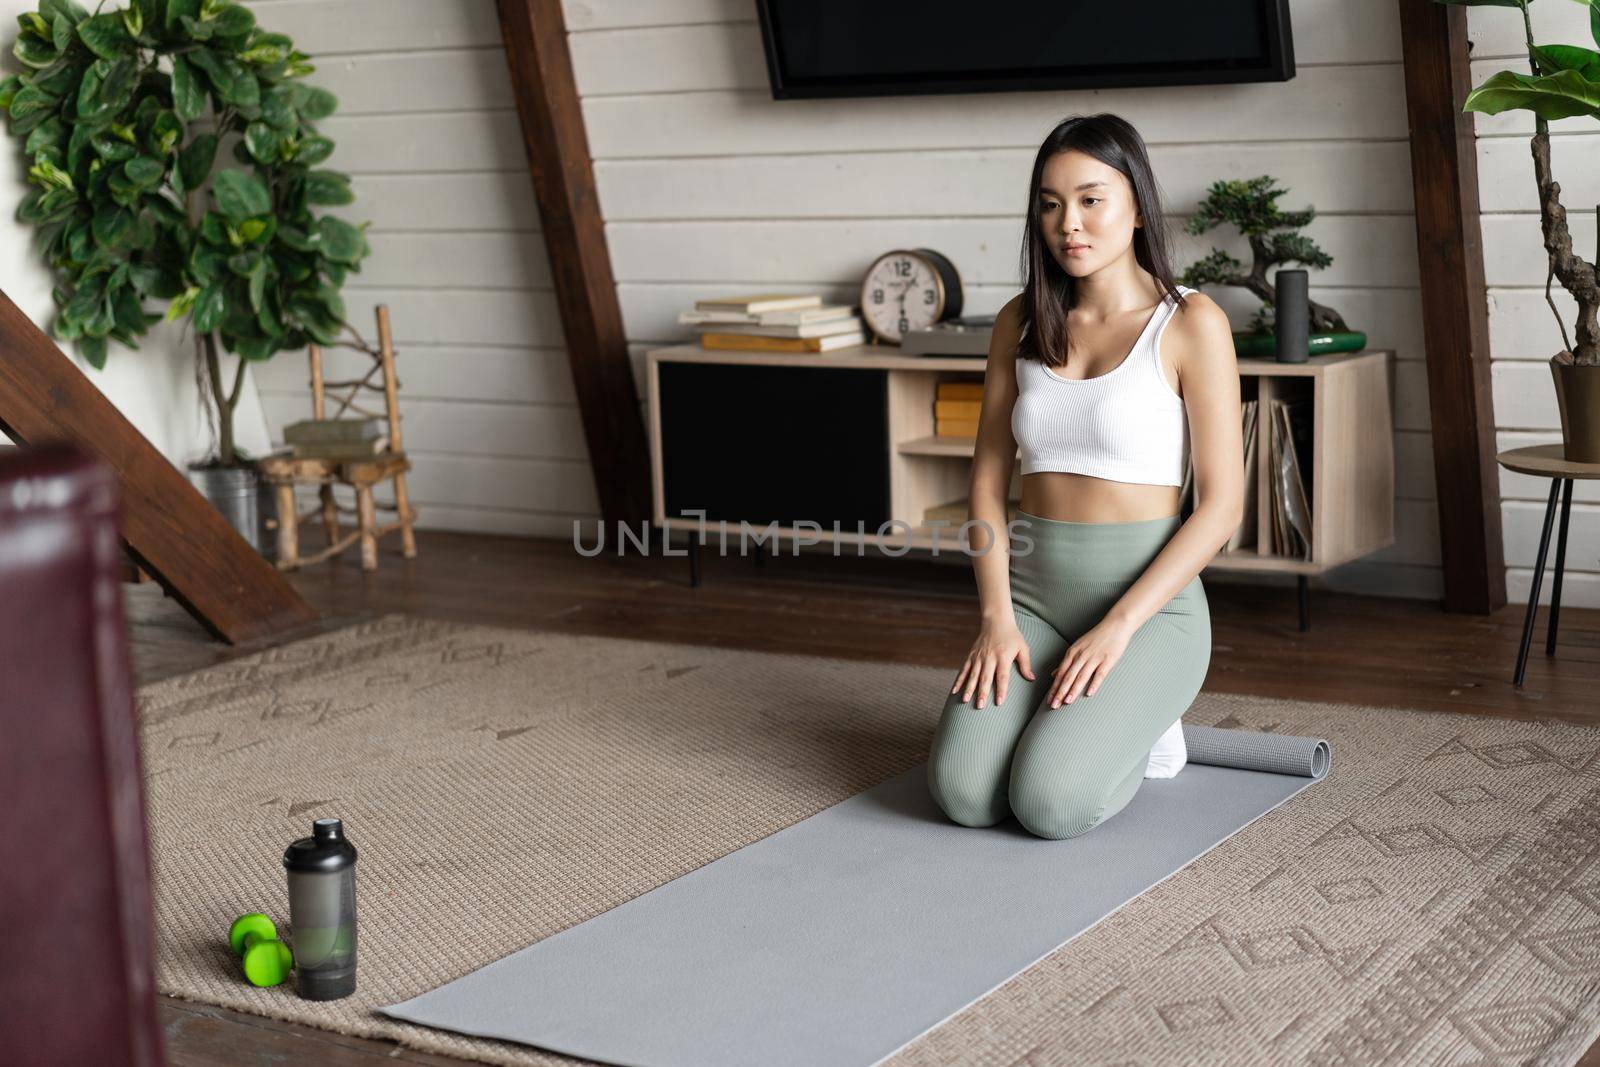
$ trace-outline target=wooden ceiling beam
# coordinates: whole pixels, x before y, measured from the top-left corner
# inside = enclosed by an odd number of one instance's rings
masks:
[[[560,0],[497,0],[504,45],[584,430],[604,521],[636,526],[651,516],[648,446],[606,243],[580,102],[573,71]]]
[[[225,641],[237,643],[293,630],[315,621],[319,616],[271,563],[250,546],[182,474],[148,441],[61,350],[4,293],[0,291],[0,431],[22,446],[67,443],[111,465],[118,477],[121,500],[120,533],[131,556],[208,630]]]
[[[1474,127],[1462,105],[1471,86],[1466,8],[1424,0],[1399,0],[1399,7],[1411,155],[1438,519],[1446,611],[1489,614],[1507,601],[1490,364],[1490,352]]]

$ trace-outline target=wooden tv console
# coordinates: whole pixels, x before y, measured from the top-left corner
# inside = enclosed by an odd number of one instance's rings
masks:
[[[986,361],[980,357],[905,356],[895,347],[865,345],[812,354],[709,350],[687,343],[646,352],[653,522],[666,530],[704,531],[710,544],[723,521],[734,552],[741,520],[758,532],[771,528],[779,539],[872,546],[895,556],[914,549],[958,551],[956,524],[936,530],[923,523],[925,509],[965,496],[974,440],[934,435],[934,392],[940,380],[982,381]],[[1258,433],[1265,433],[1269,398],[1312,398],[1312,559],[1282,557],[1251,548],[1220,552],[1205,569],[1289,573],[1299,577],[1302,629],[1307,626],[1305,579],[1394,543],[1392,351],[1372,350],[1313,357],[1301,365],[1253,358],[1238,360],[1243,400],[1258,399]],[[1271,545],[1269,512],[1258,506],[1256,544]],[[1256,500],[1268,501],[1268,465],[1257,464]],[[691,581],[699,584],[698,544],[691,538]],[[1011,499],[1020,489],[1020,457],[1014,470]]]

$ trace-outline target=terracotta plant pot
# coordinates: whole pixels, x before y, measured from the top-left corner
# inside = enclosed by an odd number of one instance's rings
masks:
[[[1600,366],[1562,362],[1558,355],[1550,360],[1562,427],[1565,459],[1571,462],[1600,463]]]

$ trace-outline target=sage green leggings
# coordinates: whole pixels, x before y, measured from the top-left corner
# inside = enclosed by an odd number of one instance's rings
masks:
[[[1182,524],[1179,516],[1121,523],[1085,523],[1045,519],[1021,511],[1011,528],[1010,589],[1016,621],[1031,652],[1032,683],[1012,664],[1005,703],[997,703],[994,685],[983,709],[963,700],[967,686],[947,697],[926,767],[931,794],[949,819],[971,827],[992,826],[1012,814],[1028,832],[1050,839],[1070,838],[1088,831],[1122,810],[1140,787],[1152,745],[1191,705],[1208,671],[1211,652],[1209,605],[1198,575],[1138,629],[1093,696],[1080,692],[1073,703],[1051,708],[1047,700],[1057,667],[1071,643],[1100,621]]]

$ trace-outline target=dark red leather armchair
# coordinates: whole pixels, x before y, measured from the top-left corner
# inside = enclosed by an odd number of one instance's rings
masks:
[[[110,468],[69,449],[0,450],[0,947],[0,1062],[30,1065],[160,1065],[162,1052],[155,1010],[151,886],[139,751],[120,584],[123,551],[116,527],[117,481]]]

